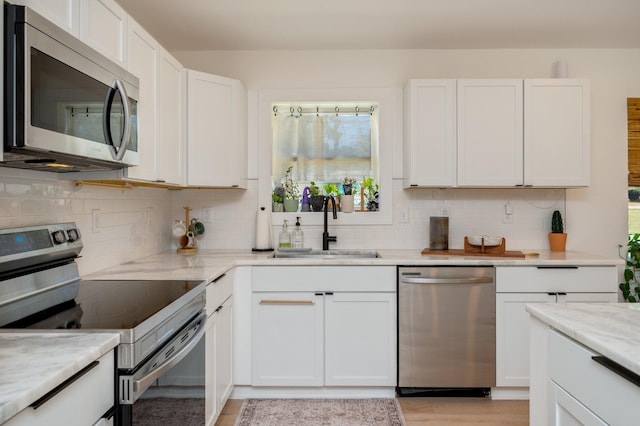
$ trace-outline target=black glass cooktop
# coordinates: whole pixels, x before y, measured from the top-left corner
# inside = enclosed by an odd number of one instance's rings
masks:
[[[183,296],[190,291],[204,291],[205,281],[165,280],[133,281],[105,280],[81,281],[77,295],[75,299],[26,318],[4,326],[3,328],[56,329],[68,329],[79,328],[89,330],[123,330],[133,328]]]

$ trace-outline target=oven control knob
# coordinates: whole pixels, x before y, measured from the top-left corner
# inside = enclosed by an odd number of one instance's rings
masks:
[[[59,230],[52,233],[52,236],[54,244],[61,244],[65,242],[66,242],[66,237],[64,231],[60,230]]]
[[[77,229],[69,229],[67,232],[69,242],[73,242],[77,241],[80,237],[78,232]]]

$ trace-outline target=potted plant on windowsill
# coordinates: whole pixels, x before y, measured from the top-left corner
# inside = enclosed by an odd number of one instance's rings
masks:
[[[350,213],[354,211],[354,187],[356,180],[350,177],[345,177],[342,184],[344,195],[341,196],[340,205],[341,203],[341,211],[346,213]]]
[[[294,180],[292,174],[292,170],[293,166],[290,166],[285,173],[285,178],[283,184],[285,190],[284,205],[284,212],[297,212],[299,204],[300,198],[300,192],[298,183]]]
[[[275,212],[283,212],[284,208],[283,206],[284,198],[284,194],[285,192],[283,187],[279,186],[274,188],[272,195],[272,211]]]
[[[379,203],[378,192],[379,187],[371,176],[363,179],[362,191],[363,191],[364,198],[366,201],[366,206],[368,211],[378,211],[379,207]]]
[[[313,180],[311,181],[309,186],[310,192],[310,203],[311,207],[314,212],[321,212],[323,209],[324,197],[321,193],[320,189]]]
[[[552,226],[551,224],[552,231],[547,235],[549,236],[550,250],[553,251],[561,252],[565,251],[566,245],[567,235],[564,231],[563,223],[562,218],[560,211],[554,210],[552,217]]]
[[[336,203],[336,209],[339,209],[340,199],[340,194],[339,189],[337,185],[332,183],[329,183],[322,186],[326,196],[333,196]],[[327,208],[332,208],[332,205],[330,201],[329,201],[327,205]]]

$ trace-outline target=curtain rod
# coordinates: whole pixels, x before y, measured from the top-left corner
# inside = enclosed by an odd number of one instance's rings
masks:
[[[368,114],[372,115],[376,108],[375,106],[365,107],[356,106],[352,107],[343,107],[337,106],[333,107],[300,107],[302,106],[294,107],[292,106],[288,108],[285,106],[281,106],[273,105],[273,112],[276,117],[278,113],[285,114],[291,114],[292,116],[295,114],[337,114],[355,114],[356,116],[360,114]]]

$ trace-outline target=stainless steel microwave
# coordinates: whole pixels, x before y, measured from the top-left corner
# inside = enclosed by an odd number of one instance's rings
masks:
[[[5,64],[4,151],[1,166],[47,171],[68,172],[118,169],[139,164],[137,113],[139,94],[139,79],[27,7],[4,3],[5,18],[4,57]]]

